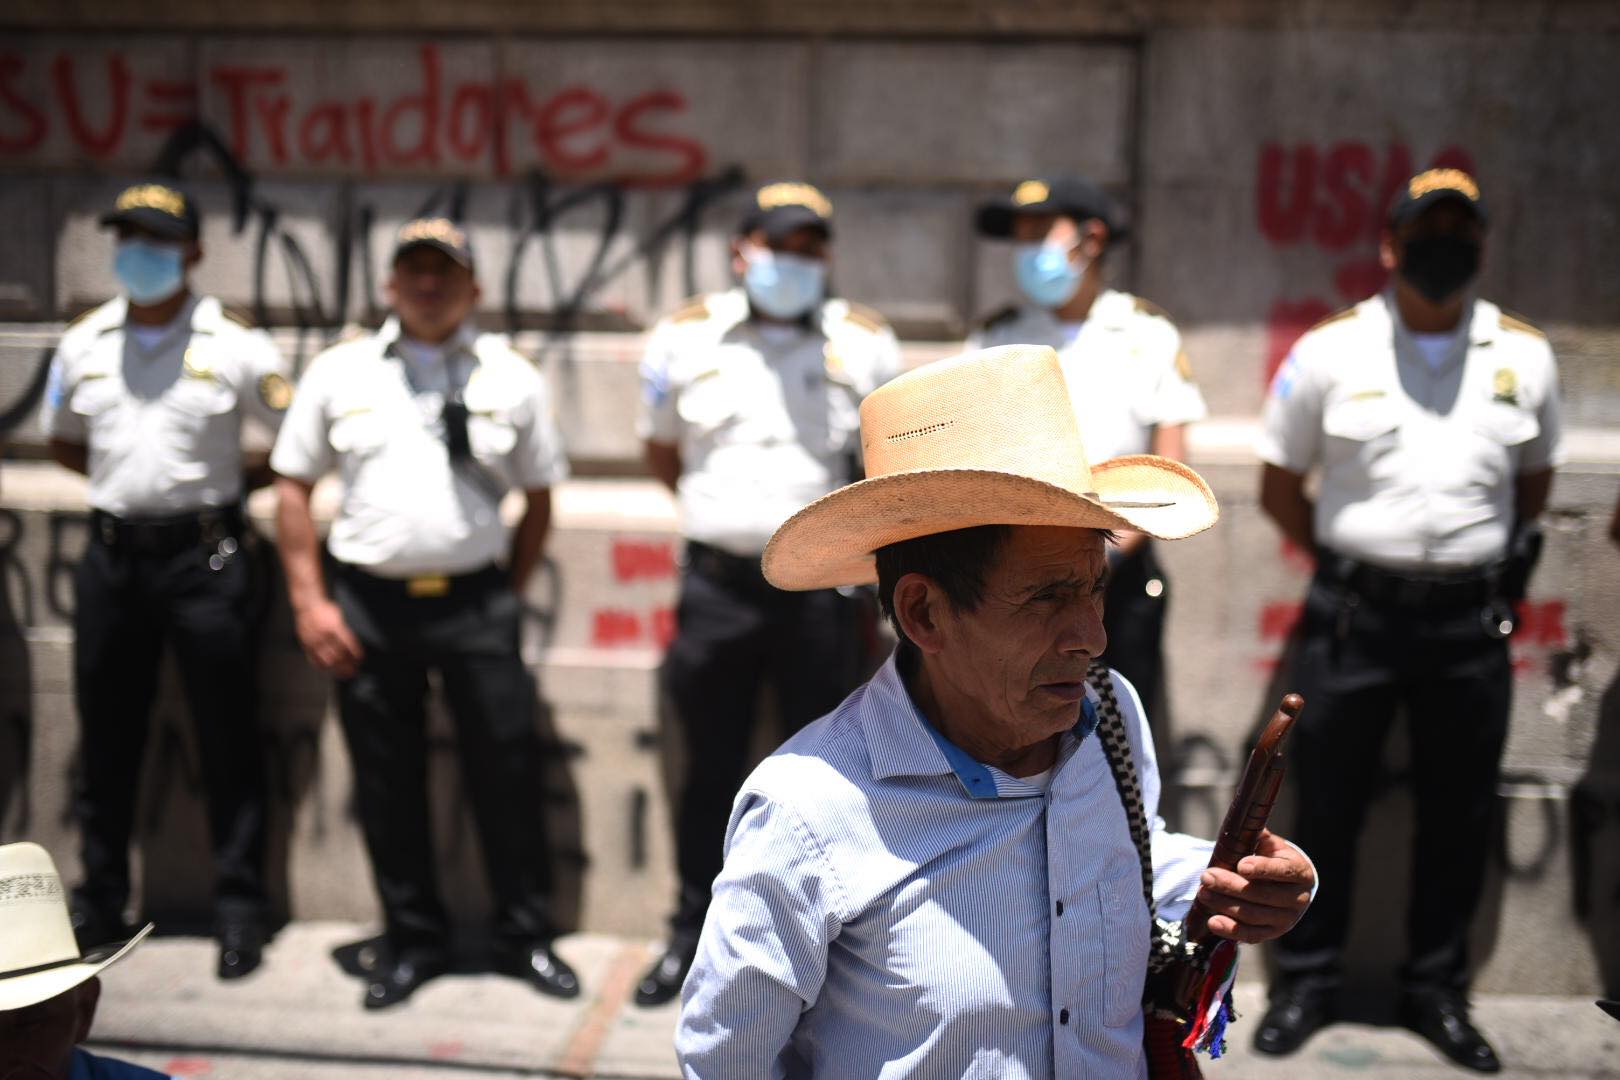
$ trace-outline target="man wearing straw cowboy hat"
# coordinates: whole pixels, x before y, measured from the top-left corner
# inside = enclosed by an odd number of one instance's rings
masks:
[[[727,830],[725,862],[684,993],[676,1046],[686,1077],[794,1076],[1144,1077],[1142,996],[1149,959],[1151,912],[1176,920],[1198,895],[1213,912],[1211,931],[1247,943],[1283,934],[1309,903],[1315,871],[1299,851],[1269,832],[1233,874],[1207,868],[1211,844],[1166,831],[1156,815],[1160,786],[1146,721],[1130,684],[1092,664],[1107,643],[1101,622],[1108,532],[1132,528],[1164,540],[1185,537],[1215,524],[1217,505],[1205,482],[1179,462],[1139,454],[1088,468],[1057,354],[1043,346],[1007,346],[943,361],[904,375],[868,396],[860,409],[867,478],[813,502],[778,529],[762,556],[765,577],[784,590],[874,582],[901,644],[874,678],[767,758],[740,789]]]
[[[76,1047],[90,1032],[100,994],[99,972],[129,953],[153,929],[149,923],[126,941],[96,948],[82,956],[75,939],[64,891],[50,854],[34,843],[0,845],[0,1080],[163,1080],[162,1073],[107,1058],[98,1057]]]

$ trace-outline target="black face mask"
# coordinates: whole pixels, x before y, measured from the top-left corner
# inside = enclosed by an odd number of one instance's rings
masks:
[[[1469,238],[1447,235],[1417,237],[1404,243],[1399,275],[1432,303],[1440,303],[1456,294],[1477,274],[1480,261],[1480,243]]]

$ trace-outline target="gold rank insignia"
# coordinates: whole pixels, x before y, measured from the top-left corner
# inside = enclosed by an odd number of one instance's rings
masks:
[[[1180,349],[1175,358],[1175,368],[1179,376],[1186,382],[1193,382],[1194,378],[1189,359],[1185,349]]]
[[[1499,403],[1518,405],[1517,382],[1516,374],[1512,368],[1500,368],[1494,373],[1492,382],[1493,396],[1492,400]]]
[[[1456,191],[1472,201],[1478,201],[1480,195],[1478,186],[1472,177],[1464,171],[1453,168],[1434,168],[1417,175],[1410,180],[1408,188],[1408,197],[1414,200],[1434,190]]]
[[[286,378],[279,373],[271,372],[261,377],[258,383],[258,392],[262,402],[269,408],[277,412],[284,411],[291,403],[293,392],[292,387]]]
[[[784,206],[805,206],[823,218],[832,218],[833,206],[823,193],[810,184],[798,182],[779,182],[763,186],[756,194],[756,204],[760,210],[769,210]]]
[[[1050,194],[1049,186],[1045,182],[1038,180],[1026,180],[1019,184],[1014,191],[1012,198],[1015,205],[1022,206],[1045,202]]]
[[[183,363],[183,373],[185,377],[211,381],[217,381],[211,366],[197,356],[194,349],[188,348],[184,354]]]
[[[136,209],[154,209],[178,218],[185,217],[185,204],[184,197],[174,190],[158,184],[143,184],[131,187],[122,192],[115,203],[115,209],[120,212]]]
[[[465,232],[448,219],[440,217],[419,219],[406,223],[401,229],[397,238],[398,246],[424,241],[437,241],[459,249],[467,247],[467,240]]]

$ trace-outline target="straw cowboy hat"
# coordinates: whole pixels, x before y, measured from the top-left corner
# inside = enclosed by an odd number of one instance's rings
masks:
[[[925,535],[989,524],[1042,525],[1139,531],[1160,539],[1183,538],[1208,528],[1219,519],[1216,501],[1205,481],[1177,461],[1150,455],[1123,456],[1089,468],[1069,395],[1086,393],[1085,386],[1068,387],[1055,352],[1046,346],[1015,345],[969,353],[907,372],[867,396],[860,405],[862,446],[868,478],[830,493],[790,517],[774,534],[763,555],[763,575],[779,589],[806,590],[875,582],[875,549]]]
[[[20,1009],[49,1000],[90,979],[106,967],[122,958],[154,928],[150,922],[126,942],[97,948],[88,955],[81,955],[72,929],[66,897],[50,854],[34,843],[15,843],[0,846],[0,1012]]]

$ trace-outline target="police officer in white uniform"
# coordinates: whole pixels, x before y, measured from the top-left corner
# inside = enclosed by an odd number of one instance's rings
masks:
[[[370,974],[364,1002],[369,1009],[395,1005],[449,966],[449,926],[438,888],[431,842],[425,702],[430,670],[437,670],[455,723],[458,756],[495,904],[497,966],[553,996],[574,997],[580,990],[574,971],[552,950],[549,855],[543,818],[536,689],[519,653],[522,590],[541,555],[550,517],[550,490],[567,472],[543,374],[498,336],[477,333],[470,322],[479,294],[465,232],[446,219],[421,219],[404,225],[393,254],[387,294],[394,313],[379,331],[339,344],[316,357],[301,380],[271,458],[279,498],[278,539],[300,640],[313,665],[337,677],[339,711],[354,767],[358,808],[384,916],[386,948]],[[315,481],[335,468],[344,490],[327,542],[328,561],[323,564],[308,502]],[[512,487],[526,496],[524,516],[510,537],[500,517],[500,502]]]
[[[1414,176],[1390,210],[1380,255],[1394,278],[1386,291],[1322,322],[1301,338],[1274,378],[1263,416],[1261,506],[1289,539],[1317,555],[1294,682],[1309,702],[1289,748],[1299,807],[1296,840],[1311,851],[1324,880],[1335,883],[1277,949],[1279,977],[1255,1043],[1265,1053],[1290,1053],[1330,1017],[1349,918],[1356,841],[1386,734],[1398,708],[1408,712],[1416,815],[1407,961],[1401,973],[1403,1020],[1465,1067],[1496,1072],[1500,1063],[1469,1019],[1467,938],[1483,883],[1510,707],[1512,600],[1522,597],[1531,554],[1523,539],[1545,506],[1560,448],[1560,408],[1555,360],[1543,334],[1472,293],[1488,218],[1474,179],[1452,168]],[[1321,478],[1315,501],[1305,493],[1308,474]]]
[[[66,331],[55,352],[42,419],[56,461],[89,477],[90,536],[76,575],[74,674],[83,767],[76,795],[85,876],[73,900],[76,929],[85,948],[121,937],[130,886],[128,852],[145,745],[164,644],[172,645],[195,733],[205,789],[214,859],[220,978],[239,978],[259,964],[266,922],[264,763],[257,714],[256,592],[241,507],[246,478],[267,483],[262,459],[245,469],[240,427],[246,414],[274,429],[291,395],[281,359],[268,337],[227,314],[216,299],[192,293],[187,274],[201,259],[198,212],[189,196],[166,183],[143,183],[125,190],[102,222],[118,231],[114,268],[124,294],[85,314]]]
[[[897,341],[881,315],[826,293],[833,209],[824,195],[809,184],[786,182],[760,188],[733,242],[733,267],[742,287],[690,301],[653,328],[642,367],[643,399],[638,424],[652,472],[676,493],[686,550],[674,638],[662,674],[687,751],[684,785],[676,800],[676,846],[680,887],[667,950],[646,974],[636,993],[638,1004],[655,1005],[675,997],[691,963],[721,856],[731,801],[744,775],[762,682],[770,681],[784,722],[793,731],[837,705],[861,677],[858,623],[850,601],[835,591],[786,593],[767,584],[759,567],[764,546],[777,527],[797,510],[850,480],[858,466],[859,400],[900,368]]]
[[[1100,188],[1076,177],[1024,180],[1011,194],[980,206],[977,229],[984,236],[1012,240],[1015,278],[1027,301],[991,316],[964,347],[978,349],[1009,344],[1043,344],[1055,348],[1070,384],[1088,388],[1073,397],[1088,459],[1094,463],[1118,456],[1149,453],[1185,460],[1185,425],[1206,416],[1205,403],[1192,376],[1179,332],[1161,308],[1106,285],[1106,255],[1125,235],[1112,201]],[[1148,537],[1130,533],[1109,550],[1111,569],[1105,612],[1109,663],[1137,687],[1151,716],[1163,717],[1162,636],[1169,596],[1168,581]]]

